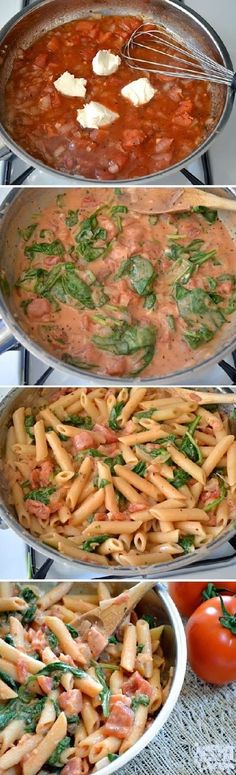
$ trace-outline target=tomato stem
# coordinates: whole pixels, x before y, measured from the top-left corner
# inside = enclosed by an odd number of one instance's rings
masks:
[[[221,596],[222,594],[227,593],[227,589],[225,588],[216,588],[213,583],[208,583],[207,587],[203,590],[202,595],[203,600],[208,600],[212,598],[217,596]]]
[[[230,614],[230,613],[226,608],[222,597],[219,595],[220,599],[223,616],[219,617],[219,621],[222,626],[228,629],[234,634],[236,635],[236,614]]]

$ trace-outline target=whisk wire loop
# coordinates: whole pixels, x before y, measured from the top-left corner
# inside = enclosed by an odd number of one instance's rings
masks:
[[[236,77],[234,72],[212,59],[206,54],[199,51],[196,47],[192,47],[191,53],[187,51],[183,41],[172,36],[174,35],[161,25],[157,25],[150,29],[150,22],[145,22],[135,29],[128,40],[123,46],[121,52],[122,57],[131,68],[145,72],[152,72],[161,75],[186,79],[203,80],[228,86],[236,91]],[[141,56],[142,51],[154,52],[157,57],[156,59],[146,58]]]

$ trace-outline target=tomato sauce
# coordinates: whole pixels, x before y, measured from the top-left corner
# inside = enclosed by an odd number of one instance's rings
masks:
[[[25,225],[19,224],[19,244],[15,258],[15,283],[10,290],[16,315],[23,329],[46,350],[66,362],[102,375],[159,377],[200,362],[211,354],[236,309],[236,251],[233,240],[215,211],[204,209],[200,212],[155,215],[155,201],[163,206],[165,189],[143,189],[138,205],[146,210],[150,206],[150,215],[135,212],[138,189],[110,189],[94,188],[69,189],[58,195],[52,193],[51,205],[36,214],[34,222]],[[168,204],[176,190],[168,190]]]
[[[119,54],[122,46],[143,20],[133,16],[108,16],[94,19],[74,20],[46,33],[28,48],[19,52],[6,88],[6,107],[7,129],[16,142],[35,158],[62,172],[99,180],[140,177],[163,170],[187,157],[199,146],[208,134],[213,122],[211,115],[211,86],[203,81],[180,80],[150,73],[150,82],[156,91],[152,99],[146,104],[136,107],[121,94],[121,89],[133,80],[146,76],[146,72],[134,70],[123,60],[115,73],[106,77],[93,74],[92,61],[99,49],[111,50],[115,54]],[[83,129],[77,121],[77,110],[90,101],[97,101],[120,116],[111,124],[97,129]],[[65,71],[87,80],[86,98],[68,97],[58,92],[53,84]],[[148,53],[143,49],[142,56],[148,57]]]

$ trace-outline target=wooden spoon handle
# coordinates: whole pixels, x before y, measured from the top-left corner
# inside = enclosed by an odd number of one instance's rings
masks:
[[[97,619],[98,623],[102,623],[106,635],[109,636],[115,631],[129,611],[134,608],[147,592],[153,587],[155,582],[148,581],[150,582],[140,582],[129,589],[125,590],[119,595],[112,599],[102,601],[101,605],[82,615],[76,620],[76,624],[79,625],[84,620],[90,621],[93,623]]]
[[[218,209],[232,211],[236,211],[236,199],[226,198],[228,197],[222,197],[196,188],[192,189],[183,192],[179,205],[184,208],[185,200],[187,208],[192,207],[199,206],[203,206],[212,209]]]

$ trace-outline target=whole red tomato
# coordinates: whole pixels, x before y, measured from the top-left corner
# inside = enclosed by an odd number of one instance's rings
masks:
[[[217,593],[215,591],[217,588],[221,594],[236,594],[236,582],[222,581],[208,583],[207,581],[203,582],[190,582],[170,582],[168,585],[168,590],[180,613],[183,616],[189,617],[198,606],[203,602],[204,598],[214,597]]]
[[[200,678],[209,683],[220,685],[226,684],[236,680],[236,598],[229,596],[223,596],[223,598],[216,597],[206,601],[199,606],[194,612],[188,621],[186,628],[186,632],[188,652],[188,659],[194,673]]]

